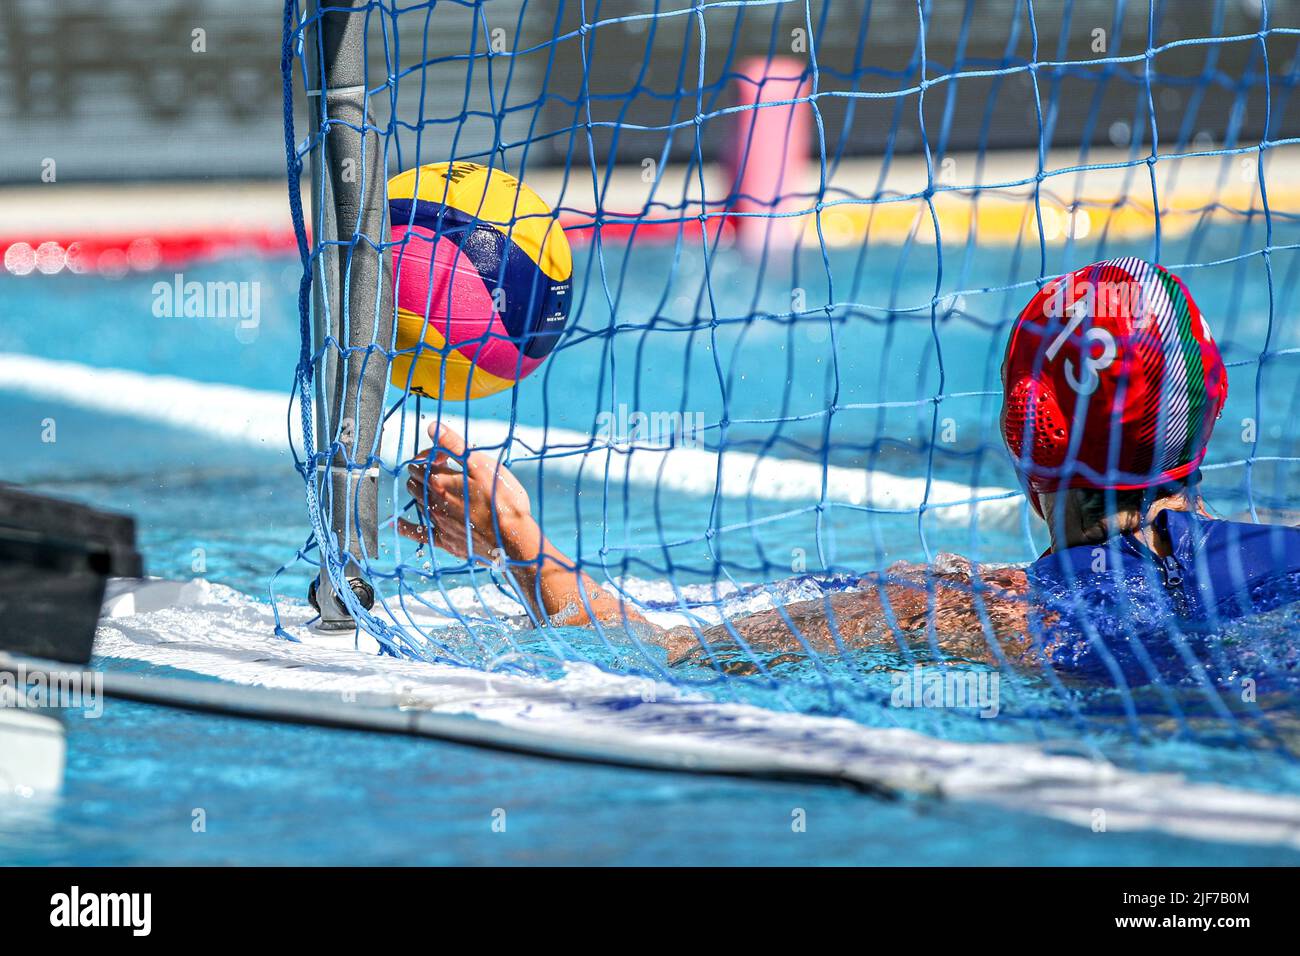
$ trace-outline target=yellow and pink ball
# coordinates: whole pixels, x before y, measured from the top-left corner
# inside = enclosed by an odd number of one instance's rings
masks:
[[[504,171],[472,163],[429,164],[397,175],[388,184],[393,250],[394,285],[397,302],[397,351],[390,376],[394,385],[420,395],[455,400],[487,396],[508,389],[539,367],[556,345],[567,323],[572,295],[572,257],[570,246],[550,207],[534,191]]]

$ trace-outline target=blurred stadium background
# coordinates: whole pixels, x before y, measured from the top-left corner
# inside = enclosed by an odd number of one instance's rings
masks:
[[[8,0],[0,9],[0,119],[8,133],[0,144],[0,181],[12,185],[39,183],[43,159],[56,158],[59,182],[282,177],[285,169],[279,61],[283,6],[276,0]],[[399,116],[420,116],[415,98],[425,96],[424,117],[466,117],[459,131],[462,157],[487,148],[492,141],[493,105],[510,85],[501,138],[522,148],[534,123],[532,165],[563,162],[570,149],[566,130],[572,127],[587,49],[594,121],[615,120],[642,65],[640,51],[652,43],[659,54],[647,60],[637,114],[640,126],[668,121],[678,87],[725,104],[729,91],[723,76],[742,55],[766,53],[775,31],[803,30],[803,4],[741,16],[737,7],[709,10],[703,85],[695,78],[700,37],[694,16],[635,20],[579,35],[580,4],[531,0],[523,20],[519,0],[493,0],[482,7],[489,30],[506,30],[510,50],[537,50],[475,71],[468,92],[464,87],[464,43],[477,8],[439,4],[438,18],[464,18],[461,28],[432,34],[424,56],[422,16],[373,17],[372,56],[372,86],[381,86],[390,68],[384,52],[421,77],[402,76]],[[932,68],[991,70],[1036,59],[1041,61],[1094,58],[1099,28],[1110,56],[1139,54],[1148,44],[1148,4],[1093,0],[1035,5],[1036,38],[1018,0],[932,0],[926,54]],[[1150,61],[1161,80],[1154,111],[1164,138],[1258,141],[1265,119],[1259,43],[1174,46]],[[915,0],[864,0],[860,3],[813,4],[814,36],[821,89],[897,90],[921,79]],[[952,110],[949,140],[930,143],[935,152],[1036,148],[1035,95],[1030,75],[965,77],[926,99],[926,118],[932,138],[944,111]],[[1049,149],[1087,142],[1128,148],[1147,120],[1143,76],[1146,60],[1073,69],[1060,78],[1059,110],[1046,133]],[[843,141],[847,153],[916,152],[922,145],[914,97],[866,99],[826,97],[819,103],[829,140]],[[1187,38],[1249,34],[1259,29],[1260,0],[1162,3],[1153,24],[1156,45]],[[1294,38],[1273,35],[1268,43],[1276,93],[1285,96],[1295,84]],[[614,158],[636,163],[664,146],[660,133],[623,130]],[[604,20],[685,6],[641,0],[605,0],[597,12]],[[450,126],[433,126],[419,153],[401,156],[403,166],[442,159]],[[717,158],[726,141],[725,123],[707,123],[701,131],[705,157]],[[1272,27],[1300,26],[1300,4],[1271,4]],[[671,147],[674,160],[689,156],[694,136],[679,130]],[[592,137],[599,161],[609,157],[609,129],[597,129]],[[554,49],[555,63],[547,70],[555,22],[573,38]],[[194,52],[194,30],[204,30],[204,52]],[[408,129],[402,147],[413,150],[416,130]],[[377,97],[380,124],[388,121],[386,105]],[[490,32],[479,37],[485,50],[494,42]],[[582,142],[574,162],[586,159]]]
[[[1291,100],[1297,78],[1295,34],[1273,33],[1260,44],[1261,0],[1130,3],[1096,0],[1028,6],[1021,0],[929,0],[926,36],[921,37],[914,0],[814,3],[809,37],[803,4],[708,5],[703,36],[692,8],[647,0],[607,0],[587,12],[601,29],[580,30],[582,5],[558,0],[509,0],[472,5],[436,3],[437,29],[424,29],[435,5],[372,12],[370,29],[372,104],[381,127],[395,115],[383,86],[391,72],[400,77],[389,171],[447,158],[486,157],[500,124],[498,161],[525,177],[572,228],[614,211],[635,219],[652,200],[670,224],[693,216],[702,189],[710,203],[728,193],[722,174],[735,123],[722,111],[735,102],[737,63],[785,47],[819,63],[817,110],[827,145],[827,194],[852,200],[918,192],[926,184],[925,144],[937,177],[950,184],[1022,183],[1038,176],[1039,108],[1049,196],[1062,213],[1048,212],[1045,230],[1071,232],[1067,219],[1081,201],[1108,206],[1110,233],[1137,235],[1152,228],[1151,190],[1141,161],[1151,154],[1152,117],[1159,132],[1161,196],[1173,208],[1259,210],[1254,154],[1169,162],[1169,154],[1256,145],[1266,133],[1274,144],[1296,128]],[[33,269],[31,251],[53,242],[34,268],[104,271],[171,266],[243,246],[287,252],[294,248],[287,210],[280,54],[284,6],[275,0],[63,0],[7,0],[0,13],[0,201],[0,241],[18,272]],[[907,231],[921,218],[913,202],[904,206],[842,206],[823,223],[829,244],[859,245],[867,214],[877,228]],[[1034,219],[1023,214],[1031,185],[1003,191],[1012,202],[999,223],[986,204],[981,210],[981,239],[1023,237]],[[1264,153],[1274,200],[1294,181],[1277,166],[1291,149],[1281,144]],[[925,138],[912,91],[925,76],[961,71],[961,79],[933,85],[924,98]],[[1300,5],[1274,3],[1267,10],[1273,29],[1300,25]],[[814,158],[795,192],[817,197],[821,170]],[[1032,73],[1023,64],[1117,58],[1123,62],[1073,64]],[[643,172],[647,158],[666,163],[652,195]],[[697,101],[707,119],[696,127],[681,110]],[[943,222],[947,236],[970,221],[963,211]],[[688,166],[698,132],[705,170]],[[302,139],[309,127],[300,105],[294,128]],[[940,195],[938,204],[977,196]],[[585,63],[591,96],[581,95]],[[1091,168],[1052,178],[1052,170]]]

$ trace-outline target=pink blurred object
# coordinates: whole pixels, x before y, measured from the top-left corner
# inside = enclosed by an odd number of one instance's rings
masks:
[[[742,249],[760,253],[765,245],[772,250],[792,249],[802,229],[803,217],[773,218],[771,214],[805,209],[813,202],[810,198],[789,195],[803,190],[810,158],[811,108],[807,102],[788,102],[808,95],[812,86],[804,74],[805,62],[792,57],[755,57],[742,60],[736,69],[743,77],[734,81],[736,105],[756,107],[737,112],[735,134],[729,159],[732,212],[757,214],[731,217]]]

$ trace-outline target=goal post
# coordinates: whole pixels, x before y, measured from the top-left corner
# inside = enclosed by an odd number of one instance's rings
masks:
[[[393,327],[391,279],[384,247],[387,236],[384,146],[368,103],[366,57],[366,33],[372,4],[363,0],[309,0],[303,50],[307,74],[311,137],[310,156],[314,261],[312,265],[312,327],[315,362],[316,478],[322,525],[337,540],[337,549],[320,542],[321,569],[311,593],[324,630],[353,629],[356,607],[370,608],[374,591],[361,572],[376,553],[378,532],[378,454]]]

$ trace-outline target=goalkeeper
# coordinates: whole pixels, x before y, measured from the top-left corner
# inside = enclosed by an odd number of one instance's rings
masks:
[[[501,548],[537,619],[559,626],[625,626],[667,648],[672,662],[742,641],[753,651],[837,651],[907,641],[967,660],[1031,665],[1045,662],[1084,677],[1116,676],[1140,683],[1186,670],[1177,635],[1208,635],[1224,621],[1300,598],[1300,529],[1226,521],[1211,517],[1199,493],[1199,467],[1227,394],[1227,373],[1207,325],[1182,281],[1162,268],[1132,257],[1093,264],[1046,285],[1023,309],[1010,337],[1003,369],[1002,433],[1031,506],[1048,527],[1052,547],[1029,568],[973,568],[962,559],[945,555],[932,567],[900,565],[862,579],[860,588],[738,618],[704,630],[656,628],[631,606],[595,583],[545,537],[532,517],[528,495],[513,475],[444,426],[431,436],[437,446],[411,464],[408,485],[422,521],[400,521],[401,534],[464,558],[488,556]]]

